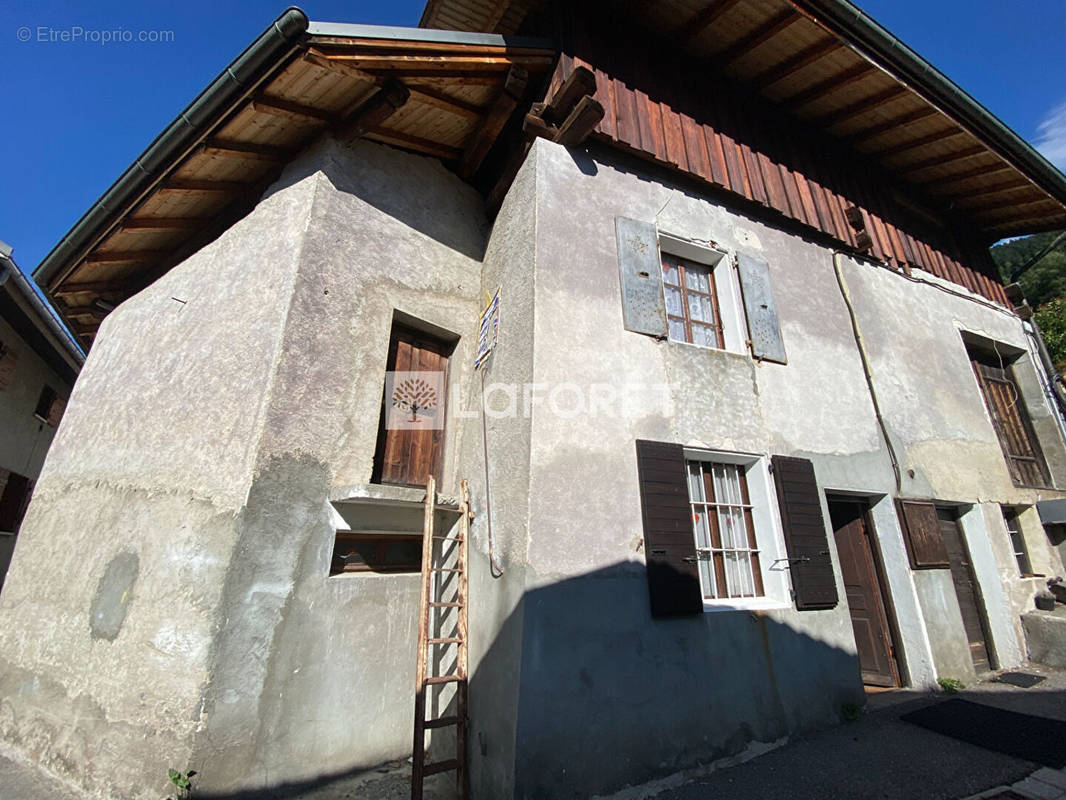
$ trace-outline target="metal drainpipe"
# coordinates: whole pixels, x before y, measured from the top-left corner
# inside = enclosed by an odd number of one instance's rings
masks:
[[[873,381],[873,374],[863,336],[859,327],[849,289],[843,276],[840,258],[846,254],[842,251],[833,251],[833,263],[834,271],[841,294],[847,308],[853,333],[859,352],[868,389],[872,402],[876,418],[889,455],[895,479],[896,492],[898,496],[902,491],[902,479],[901,470],[898,459],[888,433],[887,427],[882,414]]]

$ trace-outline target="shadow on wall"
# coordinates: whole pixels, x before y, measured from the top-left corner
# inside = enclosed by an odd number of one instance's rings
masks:
[[[626,562],[530,590],[504,624],[473,673],[470,683],[471,720],[468,741],[472,797],[517,798],[589,797],[741,753],[754,742],[773,743],[792,733],[835,725],[865,701],[855,654],[824,643],[762,613],[735,609],[679,619],[651,619],[644,565]],[[361,766],[309,780],[216,795],[196,793],[207,800],[250,800],[254,798],[291,798],[350,779],[368,769]],[[804,612],[804,621],[813,628],[838,622],[831,612]],[[472,598],[471,621],[478,613],[479,598]],[[442,748],[430,760],[453,757]],[[438,717],[452,713],[450,707],[437,709]]]
[[[644,565],[627,561],[528,591],[471,677],[471,774],[474,796],[507,796],[508,787],[491,784],[501,769],[491,761],[501,747],[499,726],[493,726],[493,703],[506,701],[501,692],[519,692],[515,727],[514,798],[583,797],[606,792],[743,752],[752,742],[774,742],[791,733],[838,723],[852,705],[865,702],[856,655],[799,632],[763,613],[740,610],[720,611],[687,618],[652,619]],[[816,630],[821,623],[834,631],[847,614],[838,610],[802,612],[803,623]],[[500,674],[516,657],[506,649],[521,646],[519,674]]]
[[[387,146],[356,140],[348,150],[337,144],[338,157],[331,159],[320,168],[335,189],[358,198],[387,215],[441,244],[474,260],[481,261],[484,255],[487,227],[481,198],[472,187],[464,183],[435,159],[408,154]]]

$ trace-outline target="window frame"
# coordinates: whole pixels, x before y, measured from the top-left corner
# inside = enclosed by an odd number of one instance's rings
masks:
[[[663,306],[666,317],[666,341],[673,343],[750,357],[747,336],[747,321],[742,306],[741,292],[733,256],[715,245],[695,242],[657,229],[658,259]],[[715,347],[670,337],[669,320],[676,317],[667,311],[666,298],[667,283],[663,271],[663,262],[666,255],[694,263],[708,268],[714,290],[713,305],[717,327],[720,331],[719,346]],[[687,296],[682,295],[684,313],[688,316]]]
[[[664,299],[667,295],[668,290],[673,289],[680,293],[682,317],[671,313],[667,302],[667,327],[669,339],[711,349],[724,349],[724,336],[714,268],[665,251],[660,254],[663,272]],[[710,299],[712,322],[693,320],[690,309],[690,300],[691,296]],[[688,276],[698,271],[707,273],[709,293],[690,287]],[[715,344],[711,345],[695,342],[693,335],[693,325],[713,331]],[[680,322],[685,326],[685,340],[676,339],[670,335],[670,321]],[[668,282],[667,259],[672,260],[671,266],[678,271],[678,284]]]
[[[688,478],[688,464],[694,461],[735,465],[742,468],[747,485],[753,535],[758,550],[763,594],[759,596],[710,598],[704,589],[702,572],[700,578],[704,611],[792,609],[792,589],[788,569],[788,562],[777,502],[775,485],[769,470],[769,458],[763,455],[685,447],[683,453],[686,469],[686,487],[690,508],[692,501]],[[692,535],[697,551],[700,547],[696,531],[696,520],[693,521]]]

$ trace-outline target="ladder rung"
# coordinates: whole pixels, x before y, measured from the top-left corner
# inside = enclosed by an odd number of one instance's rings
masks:
[[[433,536],[432,539],[440,541],[451,541],[460,542],[462,541],[462,537]]]
[[[439,644],[458,643],[462,643],[462,639],[457,637],[448,637],[446,638],[431,638],[427,640],[427,644]]]
[[[465,679],[460,676],[456,675],[448,675],[444,676],[438,676],[426,678],[424,682],[428,685],[445,684],[443,683],[459,682]]]
[[[424,764],[422,774],[426,776],[457,769],[458,765],[458,761],[454,759],[444,761],[430,764]]]
[[[439,728],[457,724],[460,719],[456,716],[451,716],[442,718],[424,721],[424,727],[427,729]]]
[[[461,572],[462,570],[458,568],[432,568],[432,572],[455,573]]]
[[[427,604],[430,607],[461,607],[463,604],[459,602],[431,602]]]

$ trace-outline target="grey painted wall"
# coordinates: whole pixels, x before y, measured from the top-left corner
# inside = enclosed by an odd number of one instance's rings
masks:
[[[897,494],[829,250],[640,173],[606,152],[580,153],[538,140],[531,155],[536,171],[532,381],[545,386],[637,383],[669,385],[669,412],[650,394],[638,395],[624,415],[559,415],[534,402],[531,416],[528,540],[523,601],[505,627],[509,642],[521,636],[520,696],[516,737],[515,796],[538,797],[599,792],[735,753],[744,747],[836,720],[844,701],[860,696],[850,621],[845,603],[830,611],[798,613],[790,607],[753,612],[712,612],[695,621],[657,622],[648,617],[633,440],[645,437],[708,449],[810,457],[823,488],[888,499]],[[903,468],[901,495],[961,502],[1031,502],[1042,494],[1013,487],[970,368],[959,331],[968,330],[1023,348],[1025,336],[1018,318],[878,267],[845,259],[843,269],[863,334],[870,343],[874,382]],[[768,260],[789,364],[756,363],[745,355],[700,349],[623,330],[614,227],[617,215],[656,222],[661,232]],[[969,657],[949,573],[916,575],[908,568],[899,527],[889,501],[874,505],[874,520],[895,611],[902,672],[911,685],[928,686],[948,669],[965,675]],[[991,546],[983,546],[979,571],[1000,664],[1010,666],[1021,658],[1007,602]],[[512,311],[505,301],[505,326],[525,323],[526,308]],[[591,770],[573,761],[576,752],[590,754]],[[526,532],[503,530],[520,547]],[[491,650],[478,670],[492,671]]]

